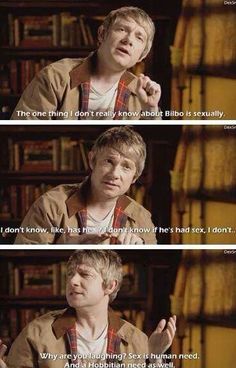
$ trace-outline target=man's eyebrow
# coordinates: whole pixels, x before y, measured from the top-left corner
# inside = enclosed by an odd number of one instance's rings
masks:
[[[135,166],[135,163],[131,158],[125,157],[124,156],[123,161],[130,164],[133,163]]]
[[[144,30],[139,30],[135,32],[139,35],[146,36],[146,31]]]

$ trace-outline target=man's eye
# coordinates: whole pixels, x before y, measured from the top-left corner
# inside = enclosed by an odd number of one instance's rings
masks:
[[[90,273],[86,272],[84,272],[78,271],[79,276],[82,278],[88,278],[92,275]]]
[[[74,276],[75,272],[71,270],[72,271],[68,271],[67,273],[67,276],[68,278],[72,278]]]
[[[142,36],[139,36],[137,37],[139,41],[143,42],[144,40]]]

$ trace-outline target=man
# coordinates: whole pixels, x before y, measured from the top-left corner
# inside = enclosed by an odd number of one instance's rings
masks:
[[[41,196],[32,206],[26,215],[21,226],[22,231],[16,237],[16,244],[48,244],[61,243],[94,244],[156,244],[155,228],[152,222],[150,213],[142,206],[125,194],[141,174],[144,167],[146,155],[146,146],[141,136],[131,128],[122,126],[108,129],[97,139],[89,155],[89,163],[91,170],[91,174],[82,184],[60,185]]]
[[[160,86],[141,73],[139,78],[126,70],[143,60],[149,52],[152,44],[155,31],[154,24],[148,15],[141,9],[134,7],[122,7],[109,13],[98,31],[98,49],[86,59],[63,59],[49,65],[40,72],[27,87],[13,113],[12,119],[117,119],[148,119],[152,118],[159,119],[158,103],[161,95]]]
[[[147,336],[133,325],[116,316],[114,312],[109,308],[109,303],[114,300],[120,288],[122,280],[122,261],[116,252],[109,250],[76,250],[70,258],[67,267],[67,279],[66,296],[69,308],[62,310],[50,312],[34,320],[25,327],[13,344],[8,355],[6,363],[9,368],[63,368],[74,367],[92,368],[94,363],[103,365],[110,364],[109,367],[120,366],[115,364],[124,364],[126,368],[130,364],[144,364],[148,360],[157,366],[161,361],[161,355],[171,346],[175,333],[176,316],[170,317],[168,323],[163,319],[158,323],[157,327],[148,340]],[[4,362],[0,360],[0,368],[4,367]],[[6,348],[2,345],[2,351]]]

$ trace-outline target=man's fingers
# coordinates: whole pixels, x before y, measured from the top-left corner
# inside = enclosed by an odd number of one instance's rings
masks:
[[[147,84],[145,89],[148,94],[151,95],[159,93],[161,93],[161,90],[160,85],[159,85],[156,83],[152,81],[149,81]]]
[[[7,346],[6,345],[1,343],[0,348],[0,358],[1,360],[4,356],[7,350]]]
[[[158,324],[156,330],[156,332],[161,333],[164,329],[166,324],[166,320],[164,319],[162,319]]]
[[[89,243],[93,244],[97,244],[104,240],[105,240],[111,237],[111,235],[106,233],[102,233],[104,234],[91,234],[88,238],[87,242],[89,245]]]
[[[167,333],[168,333],[170,338],[172,339],[170,340],[173,340],[175,333],[176,330],[174,325],[172,325],[170,321],[169,321],[167,325]]]
[[[167,330],[169,337],[170,335],[171,340],[173,340],[176,330],[176,317],[175,315],[171,317],[170,317],[168,322],[167,325]]]
[[[174,329],[175,331],[176,329],[176,316],[175,315],[171,317],[170,316],[168,323],[172,324],[171,325]]]
[[[139,245],[144,244],[143,240],[135,234],[133,234],[129,232],[123,232],[118,235],[114,233],[111,236],[116,238],[116,242],[119,244],[132,245],[138,244]]]

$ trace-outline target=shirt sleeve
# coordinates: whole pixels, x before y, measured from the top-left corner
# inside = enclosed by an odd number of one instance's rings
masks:
[[[46,194],[38,199],[31,207],[27,213],[20,227],[20,231],[17,236],[15,240],[15,244],[51,244],[55,243],[55,234],[52,229],[52,228],[56,226],[60,226],[61,219],[62,215],[58,212],[56,207],[53,202],[48,199]]]
[[[33,341],[29,338],[28,333],[28,329],[26,326],[18,336],[13,343],[11,347],[6,360],[7,368],[37,368],[39,367],[38,363],[37,352],[34,347]]]

